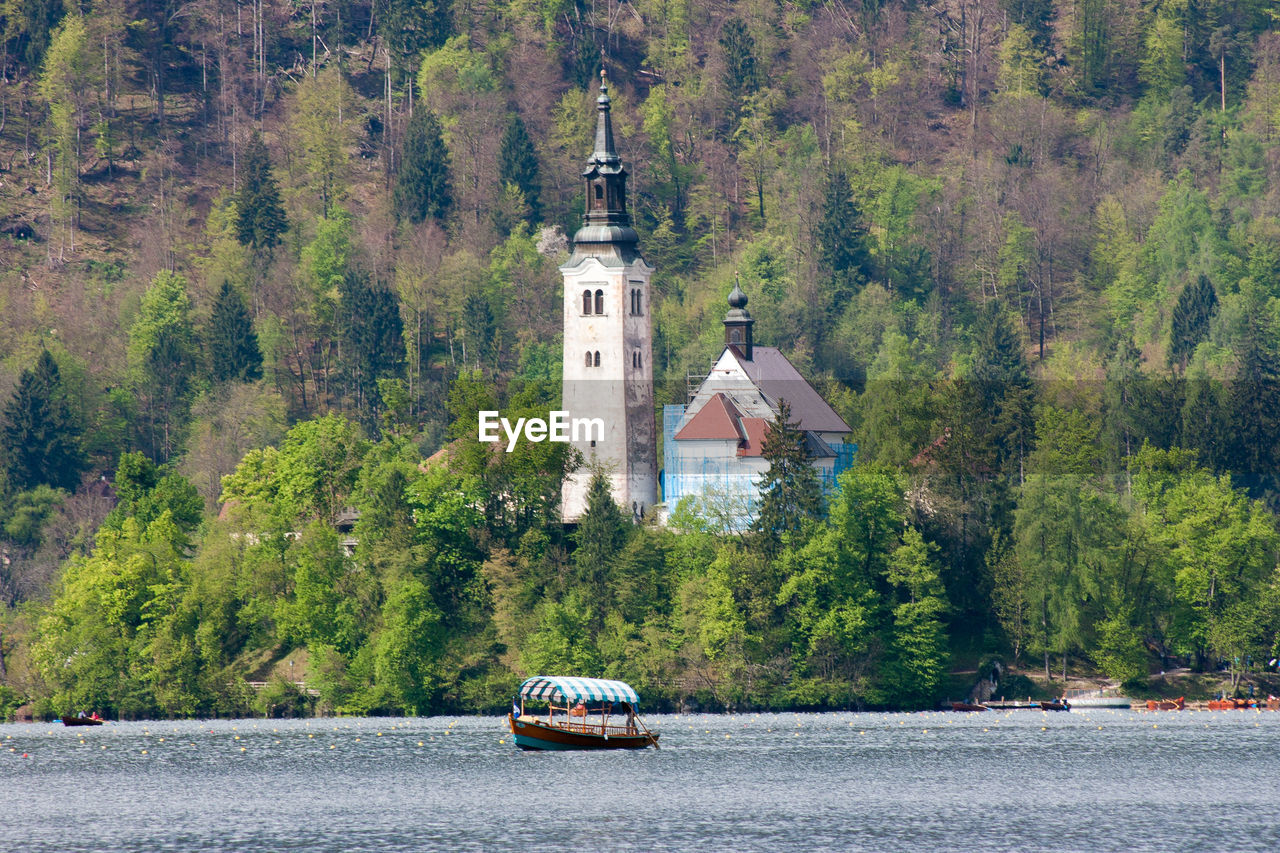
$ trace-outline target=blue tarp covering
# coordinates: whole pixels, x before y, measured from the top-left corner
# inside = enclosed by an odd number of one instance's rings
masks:
[[[535,676],[526,680],[520,687],[519,696],[525,699],[546,702],[554,701],[559,704],[606,702],[629,702],[634,706],[638,705],[638,695],[628,684],[615,680],[554,676]]]

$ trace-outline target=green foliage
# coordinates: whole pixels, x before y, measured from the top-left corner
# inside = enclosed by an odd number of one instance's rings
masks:
[[[528,210],[528,220],[533,223],[540,221],[542,215],[540,170],[535,149],[523,122],[518,113],[513,112],[502,135],[499,148],[500,180],[518,189]]]
[[[832,171],[827,178],[821,219],[818,225],[817,238],[820,259],[831,281],[831,288],[828,298],[828,303],[838,310],[860,287],[865,281],[870,262],[864,236],[865,230],[846,175],[838,169]]]
[[[129,331],[128,353],[134,386],[142,409],[139,425],[143,444],[154,458],[164,461],[171,459],[181,442],[181,433],[186,423],[198,361],[197,343],[186,279],[180,275],[161,270],[143,296],[139,313]]]
[[[40,93],[49,106],[52,141],[56,152],[55,191],[52,200],[52,215],[67,228],[73,228],[75,214],[78,209],[80,172],[79,127],[82,115],[82,101],[88,80],[89,55],[87,49],[87,31],[83,17],[77,14],[68,14],[52,35],[39,84]],[[64,238],[64,246],[74,247],[74,240]],[[32,23],[39,24],[42,16],[37,12]]]
[[[272,167],[268,151],[260,135],[255,131],[243,153],[241,164],[241,185],[236,198],[236,235],[241,244],[259,253],[268,253],[280,242],[281,236],[288,228],[288,222],[280,200],[279,190],[271,171]]]
[[[40,544],[43,534],[43,526],[52,513],[65,500],[66,492],[46,485],[39,485],[32,489],[14,494],[3,510],[3,531],[5,540],[19,546],[35,547]]]
[[[342,200],[346,192],[349,148],[354,136],[351,126],[355,117],[351,91],[339,66],[334,64],[303,78],[297,89],[295,111],[291,123],[291,130],[302,149],[308,189],[319,198],[321,216],[327,218],[334,205]]]
[[[1033,41],[1033,34],[1022,23],[1015,23],[1010,27],[999,50],[1000,63],[999,84],[1001,91],[1006,97],[1018,99],[1041,94],[1044,83],[1045,72],[1042,54]]]
[[[22,58],[29,68],[39,67],[57,23],[64,18],[65,7],[61,0],[7,0],[0,7],[0,19],[4,19],[5,27],[2,35],[7,49],[11,47],[14,55]]]
[[[1280,111],[1280,48],[1266,4],[1003,1],[990,5],[858,3],[842,12],[854,36],[834,39],[814,3],[713,6],[639,0],[630,18],[608,4],[545,2],[490,9],[437,0],[381,0],[357,9],[317,6],[315,42],[306,16],[258,15],[252,41],[227,40],[207,7],[0,0],[0,127],[8,156],[0,203],[9,251],[0,352],[14,391],[4,413],[6,588],[19,589],[50,630],[5,636],[6,648],[45,641],[43,703],[102,703],[126,714],[309,713],[315,708],[416,713],[483,708],[531,667],[576,667],[632,679],[660,701],[716,707],[923,707],[935,700],[950,638],[1001,655],[1062,654],[1064,663],[1127,679],[1160,664],[1206,666],[1272,651],[1276,624],[1274,510],[1280,503],[1280,226],[1273,214]],[[752,283],[757,342],[780,348],[853,426],[860,460],[824,522],[804,486],[769,484],[772,534],[742,534],[748,506],[719,494],[671,508],[674,533],[629,525],[625,510],[602,504],[573,542],[558,521],[561,483],[582,461],[563,444],[523,443],[508,455],[475,441],[476,409],[537,418],[559,405],[560,252],[532,223],[575,227],[603,46],[642,256],[654,266],[655,385],[660,402],[678,401],[720,348],[722,298],[735,269]],[[316,706],[271,662],[295,651]],[[122,500],[104,525],[106,487],[80,475],[102,469]],[[317,64],[280,77],[275,70],[315,45]],[[61,375],[39,379],[45,341]],[[257,704],[244,678],[270,682]]]
[[[354,405],[371,427],[376,426],[381,399],[376,390],[379,380],[397,377],[403,370],[403,328],[398,301],[394,293],[383,287],[374,287],[365,274],[356,272],[345,275],[340,286],[345,369],[350,394],[354,397]]]
[[[242,297],[229,281],[224,281],[215,300],[205,337],[210,376],[215,383],[235,381],[246,382],[261,378],[262,358],[252,320]]]
[[[1149,95],[1156,98],[1166,98],[1185,81],[1183,33],[1185,29],[1176,18],[1176,13],[1163,6],[1152,19],[1147,30],[1144,53],[1140,63],[1140,76]]]
[[[768,429],[760,452],[769,465],[760,484],[760,504],[752,523],[752,530],[762,536],[766,546],[772,549],[790,539],[803,539],[813,521],[820,517],[824,509],[821,488],[806,445],[807,435],[792,422],[790,405],[783,399]]]
[[[575,567],[575,582],[582,587],[587,600],[601,604],[608,600],[613,563],[627,542],[630,526],[612,496],[609,478],[605,472],[597,469],[592,471],[587,494],[587,508],[580,519],[574,537],[577,546],[573,556]]]
[[[445,145],[440,124],[434,113],[427,109],[419,109],[414,115],[407,129],[393,195],[394,204],[397,214],[415,223],[431,218],[442,219],[448,213],[452,205],[449,152]]]
[[[3,438],[4,472],[7,489],[13,492],[24,492],[42,484],[59,489],[75,489],[86,464],[80,441],[81,429],[72,413],[61,382],[57,364],[48,350],[43,349],[33,369],[24,369],[12,396],[0,413],[0,434]]]
[[[756,47],[755,41],[743,21],[737,18],[729,18],[723,25],[719,39],[719,43],[724,55],[723,83],[730,98],[731,109],[736,112],[743,98],[755,92],[760,85],[761,73],[757,66]]]

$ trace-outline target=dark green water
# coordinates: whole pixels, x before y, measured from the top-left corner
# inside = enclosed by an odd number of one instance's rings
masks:
[[[28,724],[0,725],[0,849],[18,851],[809,850],[1280,850],[1280,712],[1143,713],[1095,710],[1069,712],[672,716],[646,718],[662,735],[662,750],[631,753],[524,753],[516,749],[498,718],[369,719],[108,724],[94,729]]]

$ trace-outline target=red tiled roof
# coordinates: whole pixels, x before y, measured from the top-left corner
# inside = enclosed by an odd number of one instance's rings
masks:
[[[766,418],[748,417],[741,419],[742,431],[746,434],[737,451],[737,455],[757,457],[762,455],[763,443],[769,431],[769,422]]]
[[[702,407],[673,437],[677,440],[730,440],[743,441],[743,436],[738,424],[742,414],[723,393],[716,393]]]

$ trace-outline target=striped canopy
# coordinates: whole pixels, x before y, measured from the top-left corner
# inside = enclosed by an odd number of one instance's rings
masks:
[[[535,676],[526,680],[520,687],[519,696],[525,699],[568,704],[579,702],[629,702],[634,706],[638,704],[638,695],[627,683],[615,680],[553,676]]]

